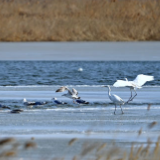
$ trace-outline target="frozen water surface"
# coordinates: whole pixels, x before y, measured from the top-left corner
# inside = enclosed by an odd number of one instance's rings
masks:
[[[106,88],[99,86],[71,86],[76,88],[82,98],[90,102],[90,105],[77,105],[73,104],[72,100],[62,97],[62,93],[55,93],[55,91],[59,86],[42,87],[38,86],[32,87],[30,86],[26,87],[21,86],[17,87],[1,87],[0,92],[1,96],[0,103],[10,106],[12,109],[19,108],[25,110],[19,114],[11,114],[9,110],[6,109],[0,110],[0,137],[16,137],[22,144],[33,136],[39,148],[29,151],[21,151],[18,157],[22,157],[25,159],[39,159],[39,157],[51,158],[52,157],[60,157],[64,156],[68,159],[81,153],[82,147],[85,142],[94,143],[102,143],[106,142],[110,147],[113,141],[118,145],[127,148],[134,142],[138,145],[142,144],[146,145],[148,138],[153,142],[156,142],[160,132],[160,102],[159,98],[160,94],[160,87],[145,87],[137,91],[138,94],[134,101],[124,105],[123,108],[125,114],[122,115],[119,107],[117,110],[116,115],[113,114],[114,110],[114,106],[108,97]],[[48,101],[48,105],[40,106],[27,107],[22,104],[22,97],[32,101]],[[112,87],[112,92],[122,97],[126,101],[130,94],[129,88],[121,88],[117,89]],[[54,105],[51,100],[52,97],[56,97],[64,101],[68,102],[68,105]],[[73,138],[78,138],[74,145],[76,146],[69,147],[68,142]],[[152,122],[158,122],[153,128],[149,127]],[[141,135],[137,135],[140,129],[142,129]],[[148,109],[148,104],[151,104],[149,111]]]
[[[160,107],[160,102],[159,98],[160,92],[160,88],[146,87],[142,89],[137,91],[138,94],[134,101],[124,105],[123,108],[125,114],[122,115],[119,107],[117,110],[116,115],[113,114],[114,110],[114,106],[108,98],[107,91],[104,87],[80,87],[75,87],[79,92],[80,96],[91,103],[88,105],[78,105],[74,104],[71,100],[61,96],[63,93],[55,93],[55,91],[46,91],[45,87],[41,88],[37,86],[37,91],[27,91],[23,91],[23,87],[16,92],[17,87],[10,87],[6,91],[2,91],[5,89],[0,89],[1,96],[0,103],[11,107],[12,109],[19,108],[24,109],[24,112],[17,114],[11,114],[9,110],[0,110],[0,122],[1,130],[0,135],[5,136],[35,136],[45,137],[46,135],[50,137],[86,137],[89,132],[89,137],[108,139],[124,139],[127,141],[132,141],[134,140],[139,141],[144,140],[144,137],[151,137],[153,138],[159,135],[159,125],[160,117],[159,113]],[[41,106],[35,106],[27,107],[23,105],[22,100],[24,97],[31,101],[48,101],[48,104]],[[130,90],[126,88],[120,89],[114,88],[112,92],[120,96],[126,101],[130,94]],[[56,97],[69,103],[66,105],[55,105],[50,98]],[[154,121],[159,122],[153,129],[149,129],[149,124]],[[138,132],[142,127],[142,136],[137,139]],[[148,104],[151,104],[150,110],[148,110]],[[59,86],[53,87],[51,88],[56,88]],[[31,89],[25,89],[27,90],[32,90]],[[36,88],[32,88],[33,90]]]

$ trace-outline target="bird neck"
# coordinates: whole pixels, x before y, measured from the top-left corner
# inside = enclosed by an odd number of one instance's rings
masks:
[[[129,79],[125,78],[126,81],[129,81],[127,80]]]
[[[108,95],[110,96],[111,95],[110,92],[111,90],[109,86],[108,87]]]

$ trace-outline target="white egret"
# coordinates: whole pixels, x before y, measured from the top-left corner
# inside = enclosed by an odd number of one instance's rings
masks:
[[[57,98],[52,98],[52,99],[55,104],[60,104],[58,105],[62,104],[66,104],[68,103],[57,100]]]
[[[28,106],[31,105],[43,105],[48,103],[46,102],[28,102],[25,97],[23,100],[23,104]]]
[[[110,86],[108,85],[103,87],[108,87],[108,96],[111,101],[115,104],[115,109],[114,113],[115,115],[116,109],[117,106],[116,105],[120,105],[121,111],[123,115],[124,113],[121,106],[122,105],[126,103],[118,96],[114,94],[109,93],[111,92]]]
[[[63,86],[61,87],[55,91],[58,92],[64,92],[66,90],[69,92],[66,94],[61,95],[72,99],[80,99],[80,97],[78,97],[78,91],[76,89],[72,88],[72,91],[65,86]]]
[[[140,74],[132,81],[128,81],[128,80],[129,79],[125,78],[126,81],[122,80],[118,80],[112,85],[115,87],[126,87],[130,88],[131,94],[130,98],[128,99],[127,104],[130,100],[131,102],[137,95],[136,91],[137,87],[138,89],[142,88],[142,84],[143,86],[147,81],[151,81],[154,80],[154,76],[151,76]],[[135,93],[135,94],[132,98],[132,89]]]

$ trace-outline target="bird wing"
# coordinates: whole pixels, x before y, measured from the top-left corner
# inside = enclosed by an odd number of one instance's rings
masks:
[[[53,101],[58,104],[62,104],[63,103],[57,100]]]
[[[114,94],[111,94],[112,101],[116,102],[120,102],[125,103],[120,97]]]
[[[133,81],[136,85],[140,86],[144,85],[147,81],[151,81],[154,80],[154,76],[150,76],[141,74],[137,76]]]
[[[80,99],[77,99],[76,102],[81,103],[85,103],[85,101]]]
[[[115,87],[124,87],[129,86],[129,87],[133,86],[130,82],[122,80],[118,80],[112,85]]]
[[[72,93],[76,95],[78,95],[78,91],[76,89],[72,88]]]
[[[60,87],[60,88],[55,91],[57,92],[64,92],[67,88],[64,86]]]
[[[73,94],[70,89],[67,88],[68,92],[69,95],[73,95]]]
[[[36,102],[24,102],[25,104],[30,105],[35,105]]]
[[[43,105],[48,103],[46,102],[35,102],[34,106],[35,105]]]
[[[40,102],[35,102],[35,105],[42,105],[44,103]]]

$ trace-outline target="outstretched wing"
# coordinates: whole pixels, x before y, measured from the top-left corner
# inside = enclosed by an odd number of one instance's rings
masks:
[[[147,81],[151,81],[154,80],[154,76],[150,76],[141,74],[137,76],[133,81],[133,82],[139,86],[140,86],[144,85]]]
[[[60,87],[60,88],[55,91],[57,92],[64,92],[67,88],[64,86]]]
[[[129,86],[129,87],[133,86],[130,82],[122,80],[118,80],[112,85],[115,87],[125,87]]]
[[[73,95],[73,94],[67,87],[68,93],[68,94]]]
[[[72,93],[76,95],[78,95],[78,91],[76,89],[72,88]]]

